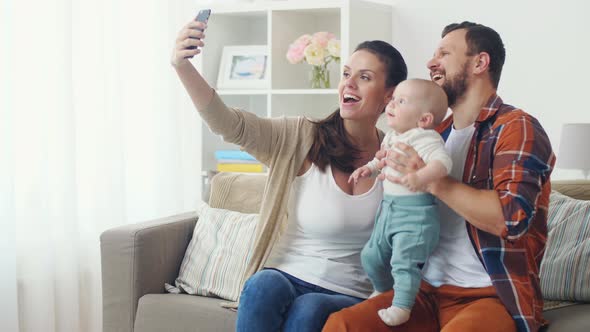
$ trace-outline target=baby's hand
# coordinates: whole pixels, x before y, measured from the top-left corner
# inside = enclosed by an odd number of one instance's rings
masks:
[[[370,168],[366,166],[362,166],[354,171],[350,176],[348,182],[348,183],[352,183],[354,180],[354,184],[356,184],[360,178],[364,178],[369,176],[373,173],[372,172]]]
[[[415,192],[420,191],[426,191],[426,187],[427,183],[423,183],[422,179],[415,173],[409,173],[402,177],[401,182],[403,185],[411,191]]]

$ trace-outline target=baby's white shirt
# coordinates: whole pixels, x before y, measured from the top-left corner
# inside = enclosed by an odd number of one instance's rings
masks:
[[[387,133],[381,145],[382,149],[393,150],[397,152],[402,152],[394,146],[400,142],[412,146],[427,165],[431,161],[437,160],[441,162],[447,170],[447,174],[451,173],[452,165],[452,161],[445,149],[445,143],[441,136],[434,130],[419,128],[415,128],[399,134],[393,130]],[[420,192],[413,192],[402,185],[396,184],[385,180],[383,186],[385,194],[392,195],[407,195],[420,194]],[[379,160],[375,158],[366,165],[371,169],[373,176],[378,172],[377,164]],[[380,171],[386,174],[398,177],[402,175],[390,167],[386,166]]]

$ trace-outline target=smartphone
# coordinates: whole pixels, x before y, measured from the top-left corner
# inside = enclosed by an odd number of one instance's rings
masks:
[[[207,22],[210,15],[211,11],[210,9],[202,9],[204,10],[200,10],[195,18],[195,21],[202,22],[206,23]],[[195,46],[191,46],[186,49],[193,49],[198,48]]]

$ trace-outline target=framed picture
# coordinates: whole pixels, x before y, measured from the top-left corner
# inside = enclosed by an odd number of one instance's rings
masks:
[[[269,76],[268,69],[269,65],[268,48],[266,45],[250,45],[246,46],[224,46],[218,74],[217,88],[222,89],[263,89],[269,87]]]

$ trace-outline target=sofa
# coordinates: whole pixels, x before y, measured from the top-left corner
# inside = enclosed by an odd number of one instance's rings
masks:
[[[196,213],[185,213],[156,220],[123,226],[107,230],[100,236],[101,248],[103,309],[103,332],[197,331],[234,331],[236,313],[221,306],[222,299],[182,294],[168,294],[163,287],[165,283],[173,284],[178,272],[198,218]],[[248,213],[254,213],[258,211],[266,177],[242,174],[220,173],[212,178],[209,202],[209,206]],[[543,332],[590,331],[590,303],[565,303],[557,301],[545,301],[545,317],[550,321],[550,325]],[[590,200],[590,181],[553,181],[553,189],[574,198]]]

